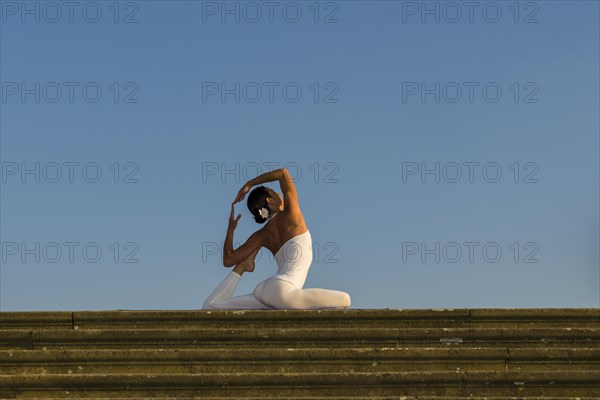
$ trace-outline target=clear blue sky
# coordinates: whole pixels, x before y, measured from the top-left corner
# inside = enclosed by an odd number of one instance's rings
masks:
[[[0,310],[196,309],[229,271],[220,262],[231,202],[244,182],[260,173],[285,165],[296,178],[300,204],[312,236],[315,255],[305,286],[348,291],[356,308],[600,307],[599,212],[599,2],[591,1],[482,2],[470,9],[461,2],[358,1],[249,3],[182,1],[80,2],[72,8],[57,3],[1,1],[0,33],[1,129],[1,239]],[[262,248],[255,273],[244,275],[235,294],[245,294],[277,270],[272,254]],[[236,248],[261,226],[255,223],[243,203],[235,210],[243,214],[235,234]]]

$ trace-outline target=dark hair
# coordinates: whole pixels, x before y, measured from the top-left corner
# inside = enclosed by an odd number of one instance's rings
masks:
[[[264,207],[270,212],[266,199],[271,197],[266,187],[264,186],[259,186],[250,192],[247,201],[247,207],[254,217],[255,221],[260,224],[265,223],[267,219],[262,217],[259,213],[258,210]]]

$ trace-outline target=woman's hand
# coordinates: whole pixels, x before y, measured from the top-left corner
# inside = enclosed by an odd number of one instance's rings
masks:
[[[234,204],[243,200],[246,194],[248,193],[252,186],[247,183],[240,189],[233,203],[231,204]]]
[[[238,222],[241,217],[241,214],[237,214],[239,215],[234,219],[234,204],[231,204],[231,211],[229,219],[229,229],[233,231],[234,230],[236,229],[237,225]]]

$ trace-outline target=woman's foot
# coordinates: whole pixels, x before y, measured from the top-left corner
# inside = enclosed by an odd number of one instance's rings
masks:
[[[257,254],[260,249],[258,249],[251,253],[249,257],[235,266],[234,271],[241,275],[244,272],[253,272],[255,268],[255,262],[254,260]]]

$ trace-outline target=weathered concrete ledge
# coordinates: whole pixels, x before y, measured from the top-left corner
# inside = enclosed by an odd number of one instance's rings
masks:
[[[338,310],[133,310],[0,312],[0,398],[109,398],[114,399],[137,398],[203,399],[261,398],[284,399],[305,398],[439,400],[533,400],[600,399],[600,308],[513,308],[509,309],[360,309]]]
[[[196,323],[205,321],[251,319],[256,318],[262,321],[307,321],[347,320],[358,321],[397,320],[444,320],[442,319],[480,321],[493,320],[530,320],[535,321],[540,320],[551,321],[556,320],[560,322],[580,320],[600,321],[600,308],[509,308],[505,309],[485,308],[473,309],[358,309],[336,310],[176,310],[113,310],[91,311],[8,311],[0,312],[0,325],[5,329],[13,325],[46,325],[82,325],[92,323],[124,323],[131,322],[144,323],[171,322],[180,323],[191,322]]]

